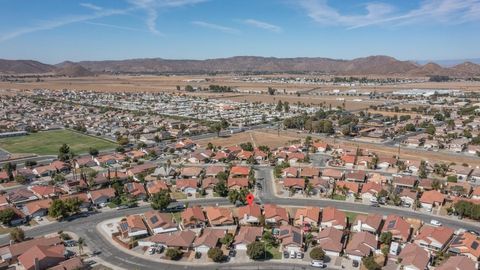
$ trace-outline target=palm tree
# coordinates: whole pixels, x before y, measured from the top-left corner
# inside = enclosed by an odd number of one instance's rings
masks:
[[[83,249],[85,242],[83,238],[81,237],[80,237],[77,242],[78,244],[79,254],[81,257],[83,250]]]

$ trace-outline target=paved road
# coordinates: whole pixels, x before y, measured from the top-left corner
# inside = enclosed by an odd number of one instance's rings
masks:
[[[126,215],[142,213],[150,209],[150,205],[135,208],[109,211],[95,214],[83,218],[37,227],[26,231],[27,237],[37,237],[62,230],[75,232],[80,236],[85,238],[87,244],[97,250],[101,251],[100,258],[114,265],[127,269],[160,269],[172,270],[189,269],[191,266],[164,264],[143,259],[126,253],[113,246],[110,242],[104,239],[96,230],[96,225],[102,221],[115,218]],[[357,203],[349,203],[344,201],[324,200],[319,200],[300,198],[279,198],[275,196],[273,186],[273,175],[271,167],[263,167],[257,166],[257,177],[262,178],[264,188],[260,193],[257,199],[263,203],[274,203],[280,205],[285,205],[301,207],[308,206],[316,206],[321,207],[332,206],[347,211],[351,211],[381,214],[381,215],[394,214],[405,217],[416,218],[428,222],[433,218],[452,228],[460,228],[476,230],[480,230],[479,224],[466,223],[460,220],[455,220],[443,217],[439,217],[420,212],[415,212],[400,208],[379,207],[379,208]],[[292,265],[286,265],[285,263],[259,262],[254,264],[228,264],[215,266],[215,269],[300,269],[306,266]],[[190,200],[189,205],[232,205],[224,198]],[[9,241],[9,236],[5,235],[0,238],[0,244],[7,244]],[[196,266],[195,269],[212,269],[212,266]]]

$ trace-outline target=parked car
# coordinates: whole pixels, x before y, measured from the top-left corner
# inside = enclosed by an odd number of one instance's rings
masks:
[[[229,251],[229,257],[235,257],[236,253],[236,250],[232,249]]]
[[[284,258],[287,258],[285,259],[289,258],[289,252],[288,251],[284,251],[283,254]]]
[[[148,250],[148,254],[151,255],[155,254],[155,248],[154,247],[150,247]]]
[[[296,258],[296,252],[292,250],[291,252],[290,250],[290,258],[292,259]]]
[[[431,225],[436,226],[440,226],[443,224],[437,220],[432,219],[430,222]]]
[[[326,266],[323,261],[316,260],[312,260],[311,262],[311,266],[317,268],[322,268],[326,267]]]
[[[296,255],[297,260],[298,259],[302,259],[303,257],[303,253],[302,252],[298,252]]]
[[[352,262],[352,266],[356,268],[359,267],[359,261],[357,260],[353,260]]]

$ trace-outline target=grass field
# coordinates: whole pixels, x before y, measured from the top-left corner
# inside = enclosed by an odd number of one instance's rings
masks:
[[[85,135],[69,130],[57,130],[53,131],[50,131],[34,133],[26,136],[6,138],[0,139],[0,147],[11,153],[32,153],[42,155],[54,155],[58,153],[58,149],[65,143],[69,145],[71,149],[75,154],[79,154],[88,152],[89,148],[95,148],[99,150],[112,149],[116,147],[116,144],[103,139]]]

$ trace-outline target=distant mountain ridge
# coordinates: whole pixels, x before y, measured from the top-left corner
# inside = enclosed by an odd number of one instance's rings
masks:
[[[371,56],[349,60],[322,58],[309,58],[305,57],[291,58],[259,57],[255,56],[234,56],[236,57],[199,60],[177,60],[156,58],[140,59],[93,61],[65,62],[55,65],[48,65],[36,61],[24,60],[0,60],[0,73],[14,74],[31,73],[46,73],[50,72],[72,77],[89,76],[99,73],[135,73],[139,74],[182,73],[218,73],[241,72],[315,72],[338,75],[400,75],[421,76],[442,75],[459,77],[472,76],[480,76],[480,65],[469,62],[462,63],[451,67],[444,67],[434,63],[428,63],[423,65],[410,61],[403,61],[387,56]]]

